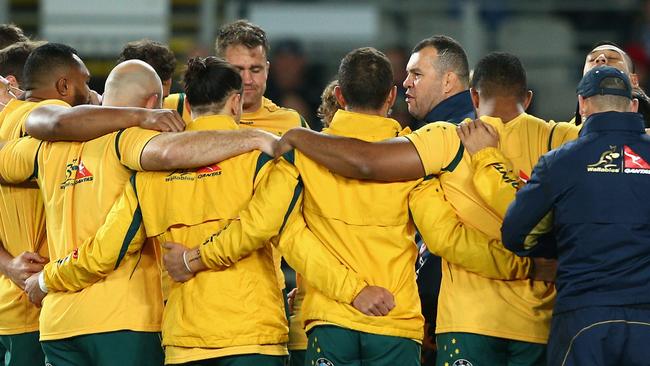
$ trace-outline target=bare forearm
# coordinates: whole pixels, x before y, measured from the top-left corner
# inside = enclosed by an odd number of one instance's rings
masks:
[[[168,170],[186,168],[195,168],[210,165],[259,148],[258,131],[245,129],[234,131],[191,131],[173,134],[169,133],[162,134],[152,139],[143,152],[141,163],[144,170]]]
[[[69,108],[57,106],[47,106],[41,107],[32,112],[26,120],[25,127],[28,134],[38,139],[50,141],[86,141],[129,127],[138,126],[140,121],[145,118],[146,109],[140,108],[125,108],[92,106],[88,105]]]
[[[340,175],[356,179],[367,179],[385,181],[395,181],[417,179],[425,175],[419,156],[413,145],[405,138],[397,138],[381,142],[372,143],[352,138],[321,134],[307,129],[292,129],[283,138],[289,144],[311,159]]]

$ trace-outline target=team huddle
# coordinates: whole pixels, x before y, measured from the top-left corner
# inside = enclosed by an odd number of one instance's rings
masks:
[[[285,365],[326,366],[355,365],[650,365],[644,345],[650,340],[650,203],[644,188],[650,181],[650,142],[638,104],[649,100],[640,88],[629,56],[616,45],[605,41],[589,52],[577,91],[577,114],[564,122],[546,121],[526,113],[533,96],[527,85],[525,68],[515,55],[496,51],[482,57],[471,71],[462,45],[442,34],[422,40],[413,49],[403,84],[409,114],[426,125],[414,132],[388,116],[398,96],[389,59],[370,46],[351,50],[340,62],[337,77],[323,92],[319,115],[327,129],[315,133],[300,115],[265,98],[269,47],[264,29],[242,19],[219,29],[214,56],[190,58],[182,74],[182,92],[170,94],[175,58],[167,46],[146,39],[126,44],[100,95],[88,88],[89,72],[76,50],[64,44],[28,41],[15,26],[1,26],[0,76],[0,349],[5,365],[97,366],[176,365],[212,366]],[[288,294],[280,264],[283,258],[296,272],[297,287]]]

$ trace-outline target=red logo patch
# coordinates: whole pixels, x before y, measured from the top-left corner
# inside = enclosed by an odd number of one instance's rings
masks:
[[[529,177],[526,173],[521,170],[519,172],[519,178],[525,183],[527,183],[530,178]]]
[[[74,259],[78,259],[78,249],[74,249],[74,251],[72,253],[72,258]]]
[[[650,169],[650,165],[640,156],[636,153],[629,147],[624,144],[624,168],[641,169]]]
[[[202,174],[213,173],[217,171],[219,171],[222,169],[216,164],[213,165],[204,167],[203,167],[197,170],[196,173],[198,174]]]
[[[78,168],[76,172],[75,179],[79,179],[87,177],[92,176],[92,173],[88,170],[80,159],[78,166]]]

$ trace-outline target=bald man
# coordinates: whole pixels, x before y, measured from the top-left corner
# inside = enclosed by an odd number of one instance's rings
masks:
[[[176,133],[164,133],[132,127],[107,134],[87,142],[42,142],[30,136],[8,142],[0,152],[0,178],[3,182],[16,183],[35,176],[44,199],[50,259],[57,260],[75,249],[70,243],[79,243],[96,233],[134,170],[168,170],[201,167],[219,162],[226,150],[234,157],[248,146],[244,144],[224,149],[224,140],[233,136],[216,131],[196,131]],[[159,337],[162,307],[158,254],[153,245],[146,245],[140,256],[124,259],[119,268],[105,279],[77,293],[52,293],[43,300],[40,322],[41,342],[48,361],[54,365],[162,365],[163,355]],[[159,119],[159,113],[169,116],[170,112],[144,109],[160,107],[162,85],[154,70],[144,62],[133,60],[118,65],[107,78],[104,107],[86,106],[73,107],[59,99],[37,106],[25,117],[28,130],[59,133],[55,125],[71,128],[73,118],[80,125],[94,125],[81,133],[97,133],[98,127],[111,127],[111,119],[116,125],[142,115],[149,119],[145,124],[172,121],[179,116],[172,113],[172,119]],[[28,91],[30,97],[54,95],[59,91],[46,90],[48,83],[40,82],[43,88]],[[136,215],[132,221],[136,223],[142,218]]]

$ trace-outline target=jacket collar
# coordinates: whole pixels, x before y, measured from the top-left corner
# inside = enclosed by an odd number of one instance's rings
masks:
[[[645,133],[643,117],[640,113],[626,112],[602,112],[594,114],[587,118],[581,131],[580,136],[593,132],[610,131],[622,131],[637,132],[641,134]]]
[[[476,116],[469,90],[465,90],[444,100],[431,110],[424,118],[424,122],[428,122],[445,121],[457,124],[461,122],[466,118],[475,119]]]
[[[368,141],[378,141],[397,136],[402,129],[401,125],[396,120],[389,118],[373,115],[359,113],[343,110],[338,110],[331,121],[329,128],[323,131],[330,134],[356,138]]]
[[[235,121],[231,116],[223,115],[208,115],[206,116],[202,116],[195,119],[188,125],[188,130],[232,130],[240,128]]]

